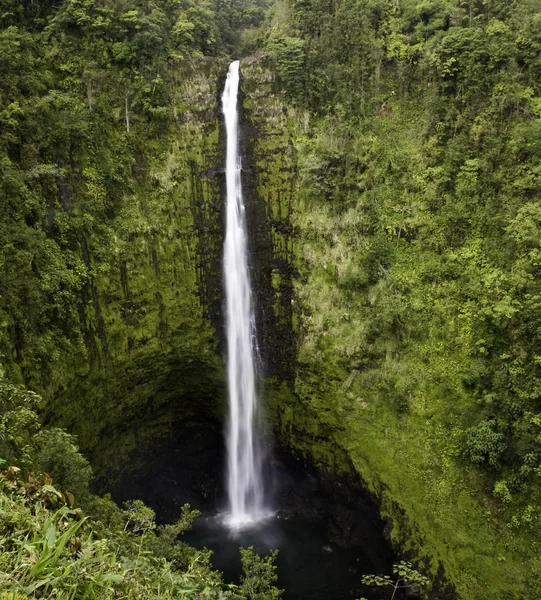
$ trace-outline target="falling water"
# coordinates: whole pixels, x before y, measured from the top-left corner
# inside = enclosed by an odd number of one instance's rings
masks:
[[[239,83],[239,61],[230,64],[222,100],[227,136],[226,180],[227,198],[226,236],[224,250],[224,263],[226,303],[226,325],[228,356],[229,420],[227,433],[229,514],[226,523],[232,528],[238,528],[257,522],[265,516],[261,467],[261,456],[256,427],[258,404],[256,395],[254,350],[255,330],[247,261],[247,241],[245,211],[241,187],[241,165],[238,150],[238,126],[237,99]]]

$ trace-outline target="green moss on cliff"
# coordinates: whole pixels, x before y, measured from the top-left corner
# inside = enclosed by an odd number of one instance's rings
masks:
[[[539,597],[541,569],[536,531],[540,523],[539,312],[539,64],[538,7],[527,1],[470,5],[449,1],[400,3],[374,1],[308,4],[277,5],[270,43],[276,62],[263,57],[242,62],[243,183],[247,193],[257,317],[267,378],[266,391],[271,419],[281,438],[330,472],[358,474],[381,503],[391,539],[436,573],[442,561],[447,575],[464,599]],[[180,61],[179,30],[155,56],[130,24],[134,14],[115,19],[102,10],[99,30],[69,3],[57,15],[51,6],[26,28],[5,27],[0,38],[5,94],[0,97],[2,182],[0,348],[7,373],[44,394],[47,419],[69,427],[103,473],[146,440],[169,435],[175,424],[203,414],[211,421],[220,418],[224,387],[221,353],[222,143],[218,100],[227,60]],[[174,32],[165,15],[140,13],[142,32]],[[10,12],[8,24],[21,24]]]
[[[490,4],[465,11],[455,2],[425,3],[348,2],[291,6],[297,17],[272,34],[283,81],[295,102],[313,109],[310,125],[295,143],[301,173],[293,210],[298,277],[295,282],[298,307],[298,363],[294,384],[288,394],[275,388],[271,393],[278,429],[287,440],[328,468],[355,470],[381,502],[391,538],[419,559],[426,558],[434,576],[443,561],[445,572],[463,599],[537,597],[541,572],[536,534],[540,513],[538,407],[539,398],[537,281],[539,221],[533,199],[539,195],[539,152],[532,140],[537,134],[538,63],[525,49],[539,44],[529,25],[539,18],[538,7],[528,2]],[[290,76],[301,54],[305,63],[303,84],[296,89]]]
[[[209,246],[221,248],[220,236],[206,234],[220,229],[221,161],[220,117],[216,97],[227,63],[218,59],[181,60],[170,18],[158,10],[149,15],[139,9],[123,14],[121,5],[92,9],[66,3],[43,12],[49,27],[43,31],[44,21],[22,22],[0,30],[0,43],[6,84],[0,102],[2,114],[1,245],[0,351],[2,365],[10,378],[25,383],[45,396],[45,419],[70,428],[100,468],[149,436],[168,435],[173,420],[189,419],[197,402],[204,413],[218,419],[222,413],[223,365],[210,318],[221,279],[215,265],[206,260]],[[142,37],[151,31],[164,42],[151,51],[132,30],[132,24]],[[89,25],[99,16],[100,35]],[[185,54],[199,54],[195,40]],[[15,12],[3,16],[9,22]]]
[[[292,217],[295,200],[297,173],[297,151],[295,147],[299,122],[297,111],[286,103],[284,94],[277,82],[273,63],[267,55],[241,61],[241,134],[243,146],[242,160],[244,175],[243,183],[247,200],[247,213],[251,252],[253,285],[256,292],[256,316],[259,338],[266,375],[291,381],[295,360],[295,343],[293,327],[293,280],[295,269]]]
[[[55,422],[68,426],[77,435],[84,450],[93,452],[95,465],[121,461],[121,451],[131,450],[144,439],[168,435],[175,420],[191,419],[196,410],[218,419],[222,410],[223,367],[206,303],[210,274],[201,254],[199,236],[208,235],[202,223],[210,213],[219,215],[220,183],[212,173],[212,165],[219,161],[219,121],[215,99],[216,80],[223,68],[221,62],[182,66],[178,72],[171,109],[173,117],[164,132],[153,140],[141,140],[137,146],[137,162],[144,166],[131,188],[122,199],[114,217],[84,236],[83,252],[90,277],[85,304],[81,308],[81,327],[90,351],[74,362],[74,356],[66,357],[65,362],[78,374],[75,380],[67,378],[65,369],[57,379],[60,389],[54,390],[47,411]],[[216,237],[209,242],[220,248],[221,239]]]

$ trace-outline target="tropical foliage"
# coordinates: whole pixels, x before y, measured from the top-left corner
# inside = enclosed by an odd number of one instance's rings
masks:
[[[273,600],[280,597],[280,591],[273,586],[276,576],[272,562],[275,556],[259,557],[250,549],[241,549],[244,575],[241,585],[225,584],[210,563],[210,552],[196,550],[181,541],[182,534],[189,529],[199,513],[185,505],[176,523],[157,526],[154,512],[139,500],[129,501],[122,510],[108,497],[97,497],[89,491],[91,471],[87,461],[79,453],[72,436],[60,430],[39,429],[29,440],[18,435],[16,424],[25,432],[30,415],[32,423],[38,423],[34,409],[36,395],[8,384],[1,379],[0,396],[3,405],[10,402],[9,429],[2,430],[2,438],[20,446],[22,452],[18,457],[3,445],[0,456],[3,467],[0,471],[0,585],[5,598],[29,599],[33,598],[90,599],[126,598],[141,599],[230,598],[234,600]],[[48,473],[40,470],[51,466],[49,473],[58,473],[59,479],[54,481]]]
[[[465,598],[507,597],[514,586],[529,595],[526,570],[539,582],[541,573],[533,531],[540,525],[541,413],[539,301],[541,292],[539,266],[541,171],[541,117],[540,6],[536,1],[387,0],[291,1],[285,7],[278,2],[269,33],[269,49],[275,53],[278,73],[293,103],[310,113],[299,137],[300,185],[295,223],[299,232],[300,361],[295,388],[305,412],[297,410],[283,430],[305,429],[320,437],[322,430],[345,450],[376,492],[389,485],[390,503],[397,500],[416,524],[424,523],[418,544],[433,554],[448,558],[447,566]],[[499,562],[515,574],[505,584],[497,574]],[[397,526],[397,537],[412,535]]]
[[[382,510],[394,525],[391,535],[420,558],[432,555],[434,574],[441,560],[463,598],[540,596],[541,576],[537,530],[541,522],[541,269],[541,14],[538,0],[276,0],[266,14],[266,2],[193,0],[3,0],[0,14],[0,360],[11,380],[42,392],[47,401],[5,381],[0,381],[0,455],[6,462],[1,486],[6,519],[2,558],[14,594],[45,594],[55,580],[69,598],[80,575],[82,587],[98,594],[172,592],[208,582],[210,593],[260,594],[247,576],[244,591],[223,587],[209,569],[206,555],[190,564],[191,550],[171,542],[183,527],[159,530],[149,509],[134,502],[123,510],[90,494],[89,467],[66,431],[40,428],[38,411],[71,394],[65,382],[85,380],[94,365],[127,348],[159,346],[169,331],[160,289],[155,292],[158,334],[124,340],[113,326],[120,318],[129,328],[147,319],[149,308],[125,293],[121,303],[108,278],[115,268],[124,292],[129,287],[127,272],[141,267],[128,251],[134,247],[157,272],[153,251],[168,246],[187,259],[174,278],[183,292],[173,299],[185,319],[172,328],[186,351],[184,380],[193,375],[193,355],[209,348],[194,305],[197,252],[188,241],[187,227],[169,226],[173,215],[191,227],[191,217],[170,200],[190,177],[179,166],[179,155],[194,163],[202,156],[191,148],[194,137],[179,140],[186,82],[181,67],[186,61],[265,49],[271,56],[297,126],[291,146],[299,168],[293,219],[296,328],[298,356],[294,379],[275,421],[282,434],[333,469],[344,455],[382,502]],[[121,307],[106,323],[100,311],[99,293]],[[192,90],[202,107],[206,100],[199,80]],[[160,237],[155,248],[140,241],[151,239]]]

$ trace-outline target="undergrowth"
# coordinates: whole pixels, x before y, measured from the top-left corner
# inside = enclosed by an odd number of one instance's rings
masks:
[[[210,563],[211,551],[193,549],[181,539],[199,513],[185,504],[176,523],[157,526],[154,511],[139,500],[130,501],[121,509],[108,496],[100,497],[90,493],[91,468],[85,458],[79,453],[73,437],[61,429],[41,429],[34,409],[40,400],[38,396],[0,379],[0,455],[10,459],[0,458],[0,600],[56,599],[63,600],[93,599],[106,600],[187,599],[276,600],[282,593],[272,585],[276,579],[273,555],[261,558],[250,548],[241,550],[244,575],[239,585],[225,583]],[[48,473],[34,471],[35,467],[44,465],[59,476],[54,481]],[[29,432],[28,422],[33,422],[35,433]]]

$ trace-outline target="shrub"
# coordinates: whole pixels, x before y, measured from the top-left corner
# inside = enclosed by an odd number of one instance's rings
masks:
[[[464,454],[475,464],[487,464],[493,467],[498,467],[500,463],[500,459],[503,453],[506,449],[506,445],[504,435],[494,429],[495,425],[493,421],[488,421],[484,420],[475,426],[470,428],[466,432],[466,437]]]
[[[33,441],[33,435],[38,429],[39,424],[36,411],[40,398],[37,394],[17,387],[7,382],[0,374],[0,458],[10,464],[17,464],[24,467],[30,463],[34,448]]]
[[[88,500],[90,480],[92,476],[92,470],[87,460],[80,454],[74,437],[61,429],[54,428],[41,431],[34,436],[36,451],[33,467],[37,472],[44,472],[49,474],[60,489],[72,493],[80,504]]]

